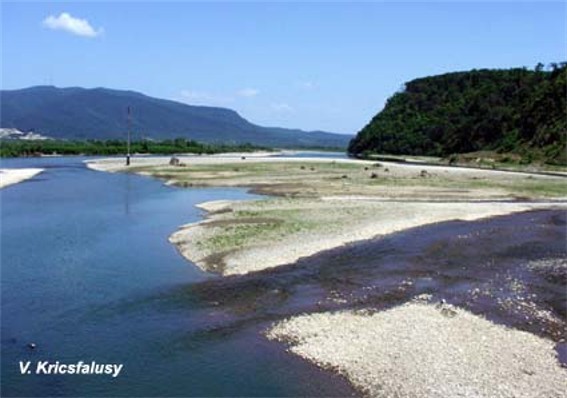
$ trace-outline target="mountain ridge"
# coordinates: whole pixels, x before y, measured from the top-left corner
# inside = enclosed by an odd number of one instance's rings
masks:
[[[34,86],[22,89],[0,91],[1,128],[16,128],[22,131],[30,131],[58,139],[124,139],[127,131],[127,106],[132,108],[132,130],[135,138],[160,140],[182,138],[211,143],[239,144],[248,143],[267,146],[314,147],[345,148],[352,136],[319,131],[308,132],[303,130],[260,126],[250,122],[233,110],[226,108],[186,104],[172,100],[156,98],[139,92],[128,90],[115,90],[102,87],[90,88],[75,87]]]

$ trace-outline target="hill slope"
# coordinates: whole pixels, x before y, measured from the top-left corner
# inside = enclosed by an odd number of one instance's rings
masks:
[[[518,69],[502,70],[474,70],[417,79],[407,83],[403,92],[396,93],[387,102],[386,107],[367,124],[350,143],[349,152],[355,154],[366,152],[417,155],[446,156],[452,154],[486,150],[517,153],[529,157],[537,157],[550,163],[566,163],[567,111],[567,69],[564,64],[550,71]]]
[[[189,105],[172,101],[154,98],[136,92],[105,89],[59,88],[48,86],[38,86],[25,89],[1,91],[1,127],[35,132],[55,138],[68,139],[124,139],[127,128],[126,119],[126,109],[130,105],[133,111],[133,129],[135,139],[149,138],[157,140],[183,138],[212,143],[250,143],[258,145],[289,147],[346,147],[350,136],[320,132],[306,132],[299,130],[263,127],[252,124],[232,110],[221,108]]]

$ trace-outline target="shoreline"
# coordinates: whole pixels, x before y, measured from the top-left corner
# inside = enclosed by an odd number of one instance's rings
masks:
[[[167,238],[182,256],[204,271],[224,275],[242,275],[295,262],[299,259],[347,244],[426,225],[453,220],[474,220],[525,211],[547,208],[567,208],[567,195],[556,197],[519,197],[512,188],[508,193],[497,185],[485,187],[487,183],[507,184],[562,183],[563,177],[535,176],[529,173],[459,168],[447,166],[426,166],[343,159],[266,157],[264,153],[257,153],[255,157],[243,152],[208,156],[177,157],[185,167],[169,166],[170,157],[135,158],[129,171],[120,159],[112,158],[85,162],[89,169],[108,172],[131,172],[164,180],[166,185],[185,187],[247,187],[251,192],[270,196],[260,201],[217,201],[201,203],[198,207],[207,212],[203,221],[182,225]],[[390,181],[383,190],[380,186],[368,185],[367,174],[382,174],[385,182]],[[345,179],[344,173],[353,173],[353,181],[359,183],[359,188],[351,189]],[[275,169],[257,177],[257,170],[270,167]],[[311,192],[310,180],[322,187]],[[290,174],[299,174],[299,180],[288,178]],[[197,178],[184,177],[192,172]]]
[[[370,211],[381,214],[383,218],[374,222],[354,222],[341,231],[299,233],[280,240],[271,240],[265,244],[226,252],[211,252],[199,247],[199,242],[215,233],[214,226],[227,221],[225,215],[238,211],[246,211],[251,201],[232,201],[220,200],[201,203],[198,207],[207,212],[203,220],[183,225],[169,237],[169,242],[174,245],[182,256],[204,271],[217,273],[223,276],[248,274],[293,263],[302,258],[307,257],[352,243],[383,237],[395,233],[415,228],[454,220],[471,221],[533,210],[553,209],[552,203],[513,203],[491,202],[472,203],[390,202],[375,201],[365,198],[365,207],[370,204]],[[342,200],[341,206],[352,206],[356,209],[356,202]],[[567,203],[560,207],[567,210]],[[332,207],[324,210],[332,211]],[[321,207],[326,203],[322,200]],[[411,217],[415,213],[420,215]],[[472,211],[471,204],[475,207]]]
[[[44,171],[44,169],[40,168],[33,168],[11,169],[0,169],[0,189],[15,184],[22,182],[35,176]]]
[[[286,157],[286,155],[308,152],[309,151],[291,151],[284,150],[273,152],[235,152],[206,155],[187,154],[169,155],[139,155],[131,158],[133,166],[167,166],[172,156],[190,164],[209,163],[224,163],[228,160],[248,160],[260,162],[270,161],[279,162],[330,162],[367,165],[372,165],[379,163],[387,165],[391,168],[407,168],[434,171],[464,173],[473,173],[496,176],[516,175],[540,177],[567,178],[567,171],[563,173],[547,173],[536,171],[500,169],[493,169],[461,165],[449,165],[430,163],[385,161],[369,160],[369,159],[321,157],[316,156],[317,152],[313,151],[314,156],[304,157]],[[84,161],[88,168],[99,171],[114,172],[128,170],[122,160],[124,156],[116,156]]]

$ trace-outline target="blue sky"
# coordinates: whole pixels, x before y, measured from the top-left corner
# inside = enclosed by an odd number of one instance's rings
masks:
[[[356,133],[407,80],[434,74],[476,68],[502,68],[564,61],[567,57],[567,18],[565,2],[413,2],[318,3],[156,2],[10,2],[2,1],[2,89],[13,89],[43,84],[60,86],[104,87],[139,91],[149,95],[191,103],[232,108],[251,121],[262,125],[324,130],[342,133]]]

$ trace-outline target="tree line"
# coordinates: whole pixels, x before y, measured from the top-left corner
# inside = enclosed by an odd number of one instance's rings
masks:
[[[1,140],[0,145],[0,157],[17,157],[51,155],[125,155],[127,151],[127,141],[115,140],[87,140],[83,141],[61,140]],[[218,144],[206,144],[179,138],[174,140],[152,141],[146,140],[131,142],[131,153],[146,154],[179,154],[183,153],[204,154],[211,154],[229,152],[249,152],[257,150],[268,150],[268,148],[246,144],[238,145]]]

